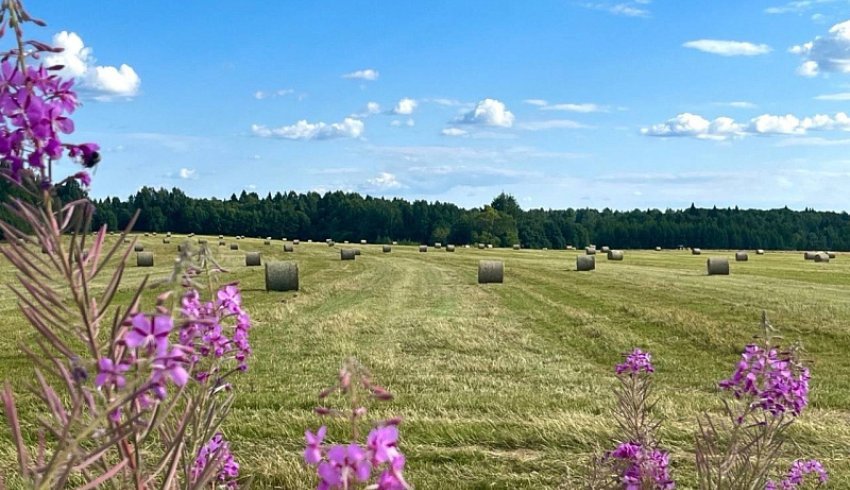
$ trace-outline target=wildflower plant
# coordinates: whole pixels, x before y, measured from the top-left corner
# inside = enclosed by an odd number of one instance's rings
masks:
[[[3,202],[15,222],[0,222],[0,230],[8,242],[0,251],[16,270],[17,285],[11,287],[25,318],[36,332],[34,343],[21,347],[35,371],[28,391],[44,408],[21,415],[11,384],[7,380],[0,396],[4,416],[16,448],[18,472],[5,480],[34,488],[188,488],[235,487],[241,483],[238,464],[220,430],[233,399],[230,376],[247,369],[251,352],[249,337],[251,319],[243,307],[238,285],[214,286],[214,274],[221,271],[206,248],[194,249],[186,243],[170,277],[158,282],[144,278],[124,305],[116,300],[134,243],[123,243],[134,222],[110,245],[105,227],[89,235],[94,207],[86,198],[62,204],[56,195],[71,179],[90,186],[89,169],[101,160],[96,143],[71,144],[62,140],[75,129],[70,117],[79,104],[72,82],[58,76],[62,66],[42,66],[42,55],[59,51],[43,43],[23,39],[24,23],[45,24],[29,15],[18,0],[3,0],[0,6],[0,34],[10,29],[15,35],[15,47],[0,56],[0,175],[19,186],[25,197]],[[149,310],[142,306],[152,285],[168,291],[158,295]],[[61,162],[82,165],[82,169],[57,179]]]
[[[364,488],[370,490],[406,490],[412,488],[402,476],[406,460],[399,447],[399,425],[402,421],[397,418],[380,421],[372,425],[363,442],[361,438],[364,426],[369,426],[366,420],[370,402],[392,400],[392,394],[372,381],[369,372],[356,360],[348,359],[341,368],[337,383],[319,393],[319,399],[329,402],[333,395],[338,395],[347,406],[339,409],[326,406],[316,408],[316,413],[323,416],[333,416],[345,419],[350,427],[350,436],[344,444],[326,444],[327,426],[323,425],[314,433],[308,430],[305,434],[306,444],[303,456],[306,463],[316,469],[319,490]]]

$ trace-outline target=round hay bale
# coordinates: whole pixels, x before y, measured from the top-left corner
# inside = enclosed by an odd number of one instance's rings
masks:
[[[143,252],[144,250],[144,246],[141,244],[138,243],[134,245],[134,251],[137,252]]]
[[[814,259],[813,258],[814,262],[823,263],[828,263],[830,259],[830,257],[827,253],[819,252],[821,253],[817,253]]]
[[[218,246],[225,246],[226,244],[227,243],[223,240],[219,240],[218,242]]]
[[[655,249],[655,251],[662,251],[662,247],[658,246],[656,246]]]
[[[735,260],[738,261],[748,261],[748,255],[747,253],[742,251],[738,251],[735,255]]]
[[[601,252],[607,254],[611,250],[609,246],[604,246],[601,248]]]
[[[245,256],[245,265],[250,267],[259,266],[261,265],[261,254],[258,252],[247,252]]]
[[[144,233],[144,234],[145,237],[149,237],[150,236],[149,233]]]
[[[172,232],[168,232],[167,231],[166,236],[170,238],[172,234],[170,233]]]
[[[487,249],[492,249],[494,248],[493,244],[487,244]]]
[[[363,239],[361,239],[360,242],[361,245],[365,245],[367,244],[367,240]]]
[[[177,247],[177,251],[179,252],[183,252],[184,248],[183,245],[178,244]]]
[[[331,243],[334,241],[330,238],[328,238],[324,241],[327,243]]]
[[[356,254],[355,255],[355,250],[351,249],[341,249],[340,252],[340,256],[342,261],[349,260],[355,260]]]
[[[701,249],[699,248],[693,248],[692,251],[692,255],[701,255]]]
[[[224,236],[220,234],[219,236],[218,234],[218,239],[220,240],[224,239]]]
[[[521,248],[522,247],[518,244],[514,244],[512,248],[514,249],[512,250],[520,250]]]
[[[483,260],[479,261],[478,274],[478,284],[495,283],[503,283],[504,279],[504,264],[502,261]]]
[[[609,250],[607,253],[607,259],[610,260],[618,261],[622,261],[624,257],[624,255],[623,251],[619,250]]]
[[[312,239],[308,239],[307,243],[313,243],[313,240]]]
[[[586,255],[595,255],[597,252],[598,251],[594,248],[596,247],[586,247],[585,249]]]
[[[157,236],[157,232],[153,232],[152,235],[152,236],[156,237],[154,236]]]
[[[449,244],[448,246],[447,244],[446,251],[449,252],[455,252],[456,247],[454,246],[456,245]]]
[[[729,260],[724,257],[712,257],[707,259],[707,269],[708,275],[729,275],[730,271]]]
[[[327,242],[327,244],[329,247],[334,247],[335,245],[336,244],[332,241]]]
[[[231,243],[230,246],[230,250],[237,250],[239,249],[239,245],[236,243]]]
[[[419,252],[422,253],[426,253],[428,248],[427,247],[426,245],[420,245],[419,248]]]
[[[266,263],[265,268],[265,283],[266,291],[299,291],[299,271],[297,262],[291,261],[281,261]]]
[[[284,249],[283,247],[284,252],[288,252],[290,253],[294,252],[294,246],[290,244],[284,244]]]
[[[387,245],[383,245],[382,249],[383,253],[390,253],[392,249],[391,246]]]
[[[195,235],[194,233],[190,233],[188,236],[189,237],[194,237]]]
[[[154,256],[153,252],[138,252],[137,255],[137,267],[153,267],[154,263]]]
[[[815,252],[809,251],[804,253],[804,259],[807,260],[814,260],[818,252]]]
[[[588,271],[595,270],[595,255],[578,255],[576,258],[576,271]]]
[[[398,245],[398,242],[396,241],[392,241],[392,245]]]
[[[478,249],[485,249],[485,245],[483,243],[479,243],[478,245]]]
[[[198,242],[199,245],[207,245],[208,241],[205,239],[199,239]]]
[[[298,245],[300,244],[300,240],[297,239],[292,241],[293,245]]]
[[[359,248],[355,248],[357,249],[354,249],[355,256],[360,256],[361,254],[361,250]]]
[[[442,243],[440,242],[435,242],[434,246],[435,246],[436,249],[441,249],[442,247]]]
[[[568,250],[575,250],[576,248],[576,247],[571,245],[567,245],[566,248]]]
[[[130,243],[130,239],[128,238],[124,238],[123,241],[123,243]]]
[[[347,240],[346,239],[343,243],[347,245],[348,243],[349,245],[349,241]]]
[[[765,253],[766,252],[762,249],[758,249],[757,251],[756,249],[756,254],[759,255],[764,255]]]
[[[168,238],[163,238],[162,241],[163,244],[168,244],[170,243],[170,239]]]
[[[264,240],[264,245],[268,246],[271,245],[271,241],[269,240]]]
[[[830,259],[835,259],[837,257],[837,253],[835,252],[827,252],[827,256],[828,255]]]

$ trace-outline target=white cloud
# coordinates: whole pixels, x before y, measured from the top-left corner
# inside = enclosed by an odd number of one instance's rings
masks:
[[[585,113],[600,112],[607,111],[607,109],[594,103],[563,103],[559,104],[547,105],[540,108],[543,110],[563,111]]]
[[[767,7],[764,12],[768,14],[780,14],[791,13],[800,14],[818,5],[829,3],[832,3],[836,0],[795,0],[780,6]]]
[[[650,4],[650,0],[635,0],[631,2],[623,2],[614,4],[608,3],[585,3],[579,5],[585,8],[603,11],[616,15],[645,18],[650,16],[650,12],[643,6]]]
[[[401,98],[398,102],[394,108],[393,107],[392,113],[398,115],[409,115],[413,113],[418,104],[416,100],[409,98]]]
[[[474,109],[464,115],[458,122],[469,124],[479,124],[487,126],[512,127],[514,120],[514,114],[507,110],[504,103],[498,100],[489,98],[481,100],[477,103]]]
[[[251,128],[253,134],[260,137],[271,138],[277,138],[293,140],[322,140],[338,138],[357,138],[361,136],[365,128],[364,123],[358,119],[347,117],[342,122],[329,124],[322,122],[310,123],[305,120],[301,120],[292,125],[272,129],[262,125],[253,124]]]
[[[450,128],[445,128],[441,131],[441,135],[453,137],[465,136],[469,133],[467,131],[459,128],[453,127],[448,127]]]
[[[850,73],[850,20],[832,26],[825,37],[818,36],[813,40],[803,44],[791,47],[789,52],[803,56],[805,60],[797,70],[798,74],[805,76],[812,77],[824,72]]]
[[[359,70],[342,75],[343,78],[350,79],[357,79],[371,81],[377,80],[379,77],[379,71],[372,69],[362,69],[364,70]]]
[[[841,93],[827,94],[816,96],[815,98],[816,100],[839,101],[850,101],[850,92],[845,92]]]
[[[748,42],[721,40],[702,39],[683,43],[683,47],[690,48],[709,53],[724,56],[752,56],[765,54],[770,52],[771,48],[765,44],[756,44]]]
[[[259,90],[254,93],[254,99],[260,100],[272,97],[281,97],[295,93],[293,89],[278,89],[270,92]]]
[[[554,120],[550,120],[527,122],[521,123],[517,125],[518,129],[530,131],[536,131],[554,129],[575,129],[586,128],[587,126],[572,120],[562,119],[558,119]]]
[[[704,139],[723,140],[738,136],[755,135],[803,135],[810,131],[824,131],[833,130],[850,131],[850,118],[846,113],[840,112],[832,116],[821,114],[809,117],[799,118],[791,114],[781,115],[764,114],[751,119],[745,123],[739,123],[728,117],[719,117],[711,121],[701,116],[689,113],[683,113],[663,123],[640,129],[641,133],[648,136],[667,137],[680,137],[684,136]]]
[[[412,127],[415,125],[415,121],[411,118],[409,118],[405,121],[398,120],[394,120],[389,124],[394,127],[399,127],[403,126]]]
[[[179,177],[182,179],[187,179],[185,180],[193,179],[197,178],[197,171],[194,169],[185,168],[181,168],[179,171]]]
[[[90,91],[97,100],[109,100],[116,97],[132,97],[138,94],[141,81],[139,76],[131,66],[123,64],[118,67],[110,66],[98,66],[92,54],[92,48],[86,47],[80,36],[73,32],[63,31],[53,36],[52,44],[56,47],[63,48],[63,52],[50,54],[45,57],[45,65],[60,65],[65,66],[60,73],[65,76],[75,78],[81,88],[85,91]]]
[[[757,107],[757,105],[751,102],[745,101],[733,101],[729,102],[725,102],[717,103],[717,105],[721,105],[735,108],[744,109],[752,109]]]
[[[378,114],[381,110],[380,105],[376,102],[371,102],[371,101],[367,103],[367,112],[370,114]]]
[[[382,172],[375,178],[366,180],[372,186],[382,189],[391,189],[404,187],[401,182],[399,182],[396,176],[390,173],[386,172]]]
[[[525,99],[523,102],[527,104],[540,107],[544,107],[548,105],[548,101],[541,99]]]

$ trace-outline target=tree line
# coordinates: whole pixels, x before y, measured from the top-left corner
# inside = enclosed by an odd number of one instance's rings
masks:
[[[568,245],[582,247],[592,243],[620,248],[641,248],[690,246],[703,248],[744,249],[850,250],[850,217],[847,213],[810,210],[796,211],[785,208],[767,210],[724,208],[653,209],[624,211],[585,209],[522,209],[513,197],[503,193],[481,208],[464,209],[449,203],[379,198],[344,192],[270,193],[264,197],[245,191],[228,199],[193,198],[178,189],[155,189],[146,187],[124,200],[113,197],[94,201],[97,209],[94,226],[105,224],[111,229],[124,228],[135,212],[140,211],[135,230],[183,233],[238,235],[261,237],[312,239],[318,241],[326,239],[357,241],[365,239],[372,243],[486,243],[506,247],[518,243],[531,248],[563,248]]]

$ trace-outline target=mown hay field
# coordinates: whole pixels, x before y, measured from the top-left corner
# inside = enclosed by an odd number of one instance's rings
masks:
[[[262,239],[241,239],[239,251],[218,245],[217,237],[205,237],[222,264],[232,269],[222,280],[242,282],[244,302],[253,317],[251,370],[233,379],[240,394],[225,430],[245,474],[255,475],[255,488],[309,488],[316,483],[301,459],[304,429],[316,429],[323,421],[311,412],[320,389],[332,383],[343,359],[357,357],[397,397],[371,414],[376,417],[403,416],[402,448],[408,457],[407,478],[420,489],[487,488],[575,488],[595,448],[606,447],[615,430],[610,415],[613,368],[622,353],[636,346],[651,351],[656,367],[658,414],[665,418],[660,440],[672,451],[672,468],[681,489],[694,487],[692,443],[697,413],[720,407],[715,382],[731,374],[743,345],[757,333],[762,309],[787,340],[801,340],[812,368],[811,405],[791,432],[796,444],[786,446],[787,458],[818,457],[830,470],[832,488],[850,487],[850,254],[822,264],[803,260],[803,253],[750,254],[748,262],[734,262],[734,251],[705,251],[698,257],[687,251],[626,251],[624,260],[615,262],[597,254],[596,271],[576,273],[576,251],[485,250],[458,248],[454,254],[432,248],[424,255],[414,246],[396,246],[384,254],[380,245],[356,245],[363,253],[353,261],[341,261],[339,247],[303,242],[287,254],[280,239],[264,246]],[[5,286],[0,295],[0,378],[10,379],[19,392],[32,375],[17,346],[34,338]],[[297,260],[300,268],[300,292],[265,293],[263,267],[245,268],[245,252],[260,251],[264,260]],[[157,257],[154,268],[137,268],[132,255],[121,299],[146,275],[167,276],[181,237],[173,237],[169,245],[154,236],[138,238]],[[478,261],[484,259],[505,260],[504,284],[477,284]],[[6,429],[0,430],[0,470],[7,472],[16,464]],[[730,257],[730,276],[707,276],[707,257]],[[10,265],[0,260],[0,282],[15,280]]]

